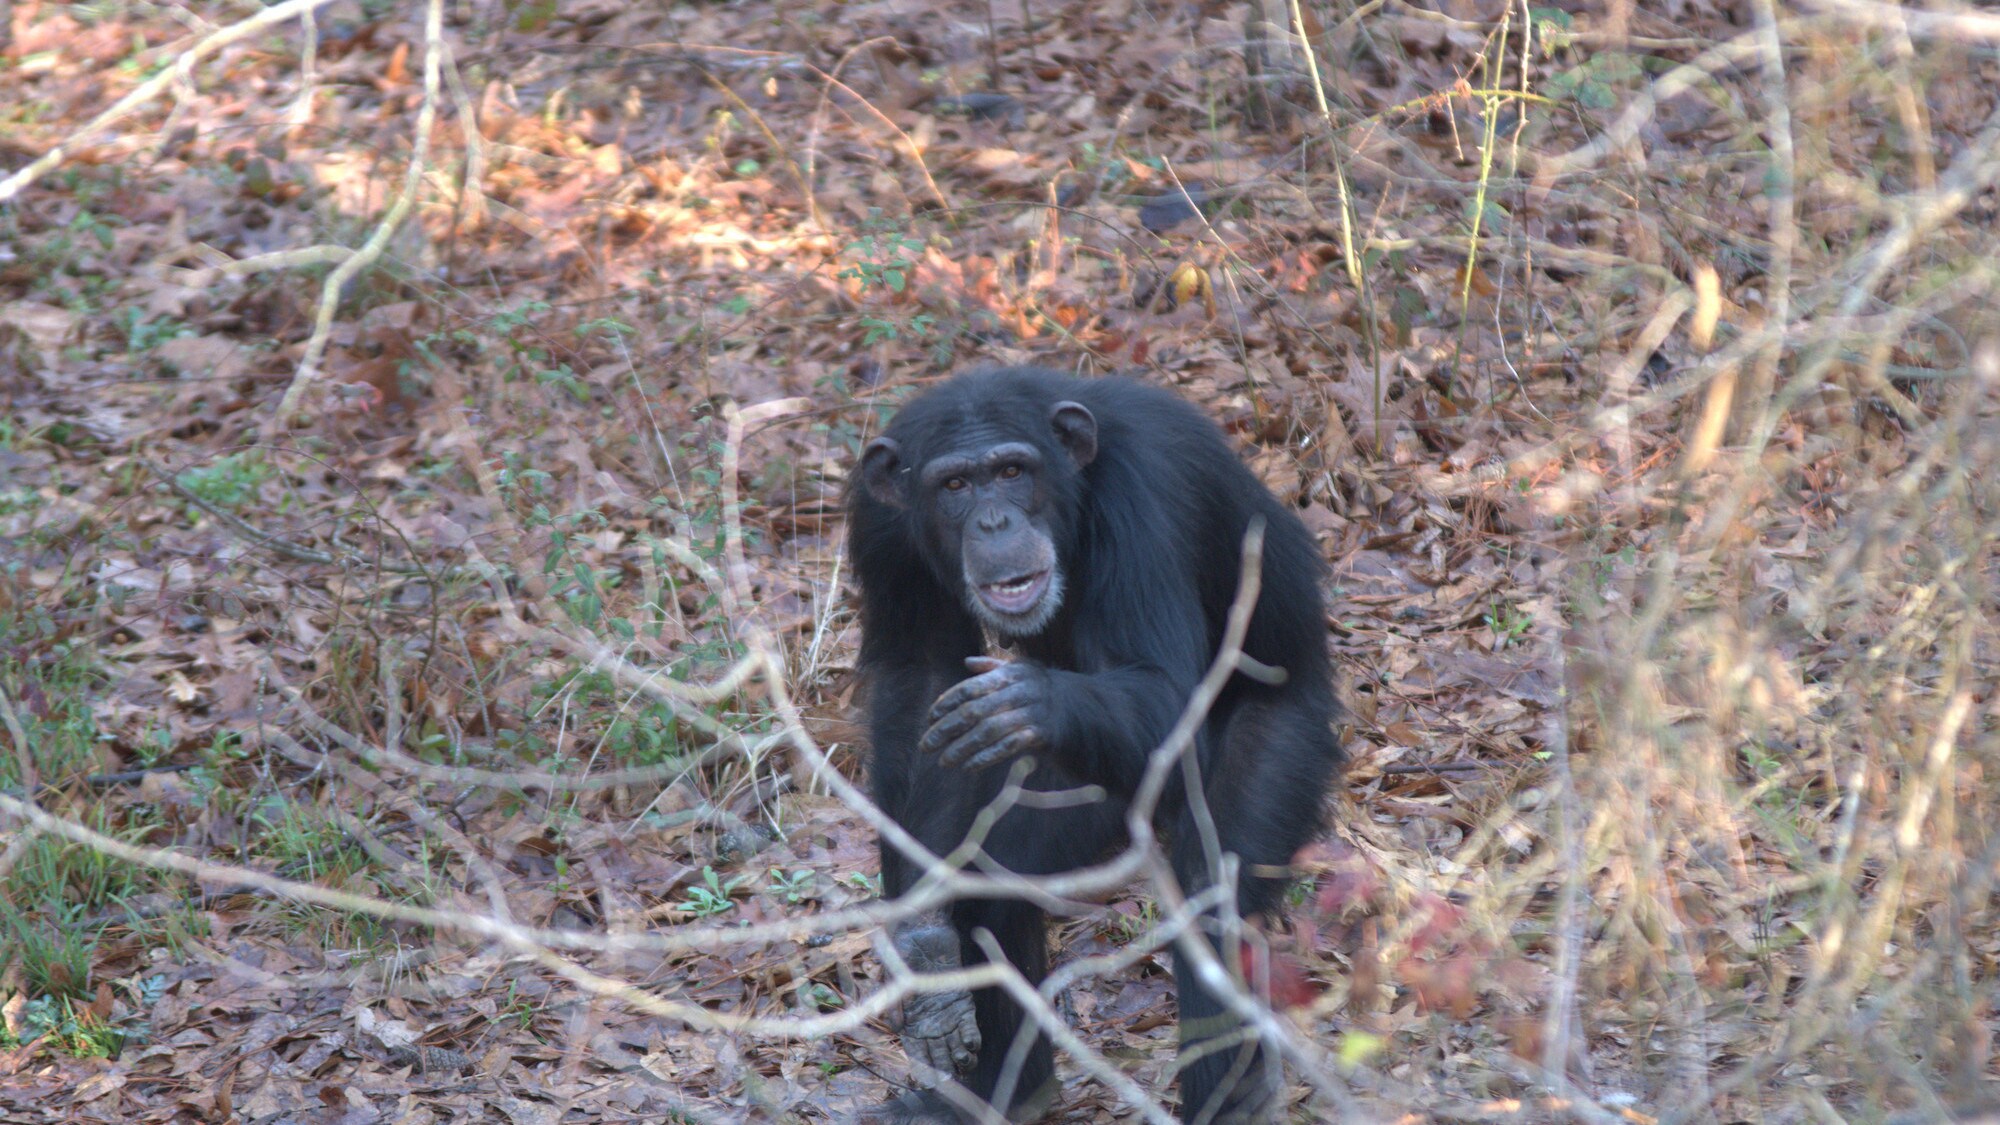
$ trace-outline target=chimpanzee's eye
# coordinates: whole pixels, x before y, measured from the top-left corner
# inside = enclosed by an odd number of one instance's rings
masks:
[[[1010,464],[1003,467],[999,472],[1000,479],[1007,480],[1011,480],[1019,478],[1022,474],[1022,468],[1017,464]]]
[[[946,491],[953,492],[961,491],[967,487],[967,481],[962,477],[954,476],[943,481],[943,487]]]

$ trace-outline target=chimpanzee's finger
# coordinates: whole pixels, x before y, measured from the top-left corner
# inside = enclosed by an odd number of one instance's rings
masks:
[[[919,752],[933,754],[945,746],[967,737],[968,733],[996,716],[1020,712],[1024,722],[1032,717],[1032,710],[1040,698],[1031,685],[1012,685],[988,695],[968,700],[948,713],[938,715],[919,740]]]
[[[1012,707],[1022,704],[1021,693],[1006,690],[1027,684],[1009,665],[963,681],[939,697],[927,715],[927,733],[919,748],[924,752],[935,750],[940,738],[954,737],[972,724],[995,711],[992,705],[980,706],[984,700],[999,699],[1001,706]],[[947,729],[935,738],[929,732],[940,727]]]
[[[1031,752],[1039,748],[1041,741],[1040,732],[1031,727],[1019,730],[1005,737],[998,743],[974,755],[966,761],[964,768],[971,770],[978,770],[1007,761],[1022,754]]]
[[[946,714],[965,705],[967,701],[990,693],[1014,681],[1014,675],[1006,670],[1008,666],[1003,663],[1001,667],[969,677],[954,685],[941,694],[931,707],[928,721],[933,724]]]
[[[974,712],[974,700],[966,700],[961,705],[948,709],[934,707],[925,730],[918,742],[919,753],[931,754],[962,737],[986,716]]]
[[[988,766],[1024,750],[1039,736],[1032,726],[1030,713],[1023,708],[1003,712],[983,720],[970,730],[943,747],[939,754],[941,763],[951,767],[967,766],[975,760]],[[1004,754],[997,753],[1003,745],[1013,747]],[[1017,738],[1022,734],[1030,736],[1026,741]]]
[[[978,1052],[982,1043],[974,1006],[969,1002],[962,1006],[953,1055],[958,1071],[969,1071],[976,1065]]]

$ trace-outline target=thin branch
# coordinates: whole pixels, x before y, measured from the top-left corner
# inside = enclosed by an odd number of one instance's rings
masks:
[[[383,256],[389,242],[413,206],[425,174],[440,95],[441,66],[444,50],[442,27],[443,0],[427,0],[422,98],[412,140],[412,149],[401,190],[362,247],[339,264],[323,282],[315,322],[293,380],[286,391],[270,424],[272,429],[289,425],[300,416],[304,393],[317,377],[331,335],[332,321],[344,286]]]
[[[284,0],[244,20],[222,29],[198,41],[179,56],[174,66],[165,68],[138,86],[75,132],[72,136],[0,182],[0,204],[12,200],[19,192],[62,163],[97,134],[136,111],[189,74],[194,66],[231,44],[256,35],[272,27],[305,16],[333,0]]]

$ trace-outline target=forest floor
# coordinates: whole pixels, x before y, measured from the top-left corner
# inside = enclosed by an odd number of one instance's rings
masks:
[[[977,363],[1029,362],[1168,385],[1216,418],[1324,548],[1350,768],[1271,939],[1292,1046],[1291,1121],[1963,1121],[2000,1102],[2000,631],[2000,19],[1977,10],[1850,0],[1372,0],[829,0],[822,2],[0,3],[0,1122],[836,1121],[900,1088],[907,1064],[877,1008],[875,832],[846,787],[864,780],[841,498],[856,451],[910,392]],[[1136,884],[1062,921],[1060,960],[1107,957],[1052,1000],[1073,1033],[1057,1121],[1159,1120],[1171,1109],[1175,1004],[1152,897]]]

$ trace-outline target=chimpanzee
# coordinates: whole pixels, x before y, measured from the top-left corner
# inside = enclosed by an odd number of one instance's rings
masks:
[[[1287,864],[1320,825],[1323,798],[1340,764],[1320,587],[1325,565],[1304,525],[1253,477],[1213,422],[1170,393],[1122,378],[1081,379],[1021,366],[963,374],[911,400],[864,450],[850,497],[850,550],[861,591],[861,672],[870,685],[873,793],[881,808],[937,854],[952,852],[1006,785],[1011,758],[1031,757],[1026,790],[1102,789],[1103,800],[1016,802],[986,831],[979,865],[1039,876],[1095,863],[1126,841],[1126,801],[1219,650],[1251,521],[1263,520],[1262,584],[1243,650],[1278,674],[1232,677],[1194,744],[1205,813],[1196,813],[1185,786],[1173,784],[1154,815],[1185,893],[1215,882],[1200,815],[1213,821],[1212,841],[1236,857],[1238,907],[1247,918],[1279,907]],[[913,997],[903,1008],[902,1038],[920,1082],[950,1079],[1016,1122],[1038,1118],[1057,1093],[1051,1044],[998,988]],[[1277,1113],[1278,1064],[1177,955],[1184,1121],[1261,1122]],[[974,934],[983,929],[1031,983],[1047,973],[1045,912],[1024,900],[969,900],[897,926],[890,939],[913,967],[937,971],[986,960]],[[966,1119],[938,1089],[918,1089],[862,1117],[869,1122],[955,1122]],[[923,874],[918,864],[885,843],[881,855],[885,895],[903,895]],[[987,636],[1016,653],[1008,662],[988,657]]]

